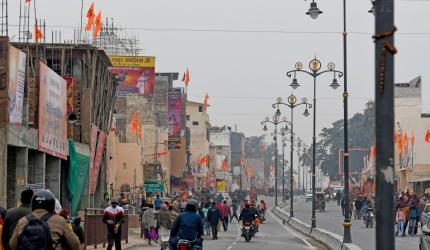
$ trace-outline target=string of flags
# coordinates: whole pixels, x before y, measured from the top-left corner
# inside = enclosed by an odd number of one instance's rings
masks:
[[[102,14],[101,9],[98,13],[97,16],[95,15],[94,2],[93,2],[88,10],[86,15],[87,19],[87,24],[85,28],[86,31],[91,31],[92,28],[93,30],[93,37],[94,39],[97,38],[101,31],[102,27]]]

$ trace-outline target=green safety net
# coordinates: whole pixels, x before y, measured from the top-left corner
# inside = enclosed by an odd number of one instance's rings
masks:
[[[73,141],[69,139],[69,161],[70,163],[68,176],[67,187],[69,191],[69,197],[71,204],[71,213],[72,215],[76,214],[79,209],[80,201],[85,189],[87,181],[88,173],[89,173],[90,157],[79,153],[76,149]]]

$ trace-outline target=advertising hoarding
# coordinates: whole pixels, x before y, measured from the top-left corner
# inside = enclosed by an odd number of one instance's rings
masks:
[[[168,121],[169,133],[168,137],[169,145],[169,149],[179,149],[181,145],[180,141],[181,137],[182,125],[182,90],[179,88],[174,88],[169,90],[168,95]]]
[[[67,132],[67,81],[60,76],[43,63],[40,63],[40,67],[39,78],[40,82],[39,103],[39,150],[48,154],[67,160],[68,151]]]
[[[9,54],[9,77],[8,96],[9,100],[8,105],[9,123],[16,124],[22,124],[22,117],[23,105],[25,82],[26,56],[26,54],[20,50],[10,45]]]
[[[138,93],[145,96],[151,96],[154,94],[155,80],[155,57],[143,56],[111,56],[110,60],[113,66],[110,68],[111,72],[117,76],[119,81],[116,91],[117,96],[125,96],[129,93]]]

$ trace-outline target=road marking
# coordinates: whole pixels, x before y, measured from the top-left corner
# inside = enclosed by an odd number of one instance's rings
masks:
[[[232,246],[230,246],[226,248],[228,249],[226,250],[230,250],[232,247]]]
[[[231,243],[234,245],[237,244],[236,240],[235,242]]]
[[[316,249],[315,247],[310,244],[307,240],[303,238],[303,236],[295,232],[285,225],[282,224],[282,221],[275,216],[273,214],[269,208],[269,213],[272,218],[276,221],[285,229],[295,236],[297,238],[301,240],[311,249]]]

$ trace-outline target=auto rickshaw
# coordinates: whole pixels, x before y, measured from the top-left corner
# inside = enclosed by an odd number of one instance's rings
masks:
[[[325,211],[326,201],[326,196],[324,192],[315,192],[315,210],[320,210],[320,212],[321,212]]]

